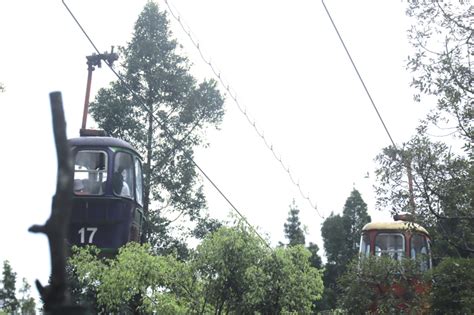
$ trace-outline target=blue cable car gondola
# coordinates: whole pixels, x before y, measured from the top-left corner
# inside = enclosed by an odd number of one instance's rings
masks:
[[[139,241],[142,233],[143,217],[143,189],[141,160],[139,155],[131,145],[124,141],[109,137],[86,136],[69,140],[74,155],[74,182],[73,203],[69,231],[69,243],[75,245],[94,245],[105,251],[113,251],[130,241]]]
[[[130,241],[140,242],[142,235],[142,229],[144,221],[143,208],[143,179],[140,155],[130,144],[122,140],[105,136],[105,131],[86,129],[92,73],[96,66],[101,67],[101,61],[107,62],[110,66],[119,56],[113,52],[112,46],[112,53],[87,55],[88,74],[82,124],[79,138],[69,139],[74,159],[74,176],[73,203],[68,235],[68,244],[73,245],[93,245],[101,249],[102,253],[114,253],[122,246]]]

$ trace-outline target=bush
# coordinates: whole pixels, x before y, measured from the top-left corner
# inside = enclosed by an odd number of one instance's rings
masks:
[[[339,288],[341,292],[341,298],[340,303],[341,308],[348,310],[348,314],[358,314],[371,313],[388,314],[412,312],[416,313],[421,312],[427,308],[428,292],[426,282],[426,276],[421,273],[416,261],[405,259],[401,261],[397,261],[388,257],[372,257],[365,258],[360,261],[357,259],[350,264],[348,270],[339,280]]]
[[[474,313],[474,259],[464,258],[446,258],[432,271],[433,283],[431,297],[432,312],[436,314],[470,314]]]

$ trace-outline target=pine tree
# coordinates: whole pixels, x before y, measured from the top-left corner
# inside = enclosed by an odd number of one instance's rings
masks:
[[[332,213],[323,223],[321,231],[327,258],[324,275],[325,290],[323,299],[329,308],[335,308],[338,300],[337,280],[346,270],[351,260],[357,255],[361,232],[364,225],[370,222],[371,219],[367,211],[367,205],[363,200],[359,192],[355,188],[346,200],[343,211],[343,215],[335,215]]]
[[[5,260],[3,264],[3,270],[2,274],[3,276],[2,281],[2,286],[0,289],[0,306],[2,310],[9,314],[17,311],[19,307],[19,303],[17,299],[15,294],[16,288],[16,273],[12,269],[10,264],[8,260]]]
[[[363,226],[370,222],[371,219],[367,211],[367,204],[363,200],[359,192],[355,188],[353,190],[348,198],[345,203],[343,213],[343,217],[345,226],[346,240],[346,249],[348,256],[348,260],[358,253],[361,233]]]
[[[221,121],[224,113],[222,96],[216,87],[217,82],[213,80],[198,83],[190,73],[189,59],[179,54],[177,41],[172,38],[166,13],[160,11],[156,3],[148,2],[136,22],[132,39],[127,46],[120,49],[124,59],[120,73],[126,84],[120,81],[113,82],[110,88],[100,90],[96,99],[91,105],[91,114],[100,127],[112,136],[120,138],[131,143],[144,157],[144,212],[147,222],[144,231],[148,241],[158,249],[177,244],[177,240],[170,237],[168,226],[169,221],[163,216],[163,212],[188,215],[191,220],[199,218],[200,212],[205,206],[206,202],[195,166],[188,157],[192,157],[196,146],[205,144],[204,133],[209,126],[217,127]],[[133,94],[128,90],[127,86],[134,90]]]
[[[287,221],[284,225],[284,229],[285,235],[289,242],[287,246],[304,245],[305,243],[305,235],[303,230],[301,224],[299,217],[299,210],[296,205],[294,199],[290,207],[289,215]]]

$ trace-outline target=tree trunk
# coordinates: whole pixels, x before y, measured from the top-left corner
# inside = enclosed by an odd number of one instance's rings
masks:
[[[150,232],[150,217],[149,213],[151,188],[151,172],[152,168],[151,165],[152,161],[153,135],[153,106],[152,102],[147,103],[148,110],[148,125],[147,138],[146,151],[147,153],[144,170],[145,179],[144,188],[144,213],[145,221],[143,233],[144,237],[143,236],[144,242],[148,240]]]

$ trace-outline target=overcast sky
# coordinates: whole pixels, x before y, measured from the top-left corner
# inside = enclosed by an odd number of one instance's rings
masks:
[[[257,125],[299,181],[304,192],[311,196],[322,216],[341,212],[345,201],[354,187],[360,191],[374,219],[389,219],[388,209],[376,209],[374,195],[374,157],[390,142],[341,45],[320,1],[239,1],[205,0],[198,1],[170,0],[170,4],[187,24],[206,56],[221,73]],[[0,262],[8,258],[20,277],[27,277],[31,284],[36,277],[46,284],[50,271],[46,237],[27,233],[28,226],[45,222],[49,215],[51,199],[55,189],[56,167],[48,94],[52,91],[62,91],[70,138],[79,134],[87,73],[86,56],[94,51],[60,1],[0,1],[0,80],[6,87],[6,93],[0,93],[2,154],[0,159],[3,176],[0,185],[3,195],[0,216]],[[301,211],[300,216],[308,231],[307,240],[322,245],[320,234],[322,219],[301,196],[284,171],[229,96],[225,104],[226,114],[220,130],[207,132],[209,148],[197,150],[196,161],[234,204],[260,232],[268,236],[273,245],[284,240],[283,227],[293,198]],[[410,49],[405,35],[410,22],[404,13],[405,1],[325,1],[327,5],[395,141],[401,143],[408,140],[419,120],[432,104],[414,102],[409,84],[412,75],[404,69]],[[101,51],[109,50],[112,45],[123,45],[130,39],[134,24],[146,1],[104,0],[68,0],[69,6]],[[214,77],[178,23],[169,15],[173,34],[183,46],[182,52],[194,63],[193,72],[199,80]],[[224,199],[203,179],[211,216],[226,219],[231,211]],[[92,96],[115,77],[104,67],[93,72]],[[168,10],[164,1],[158,1],[161,10]]]

